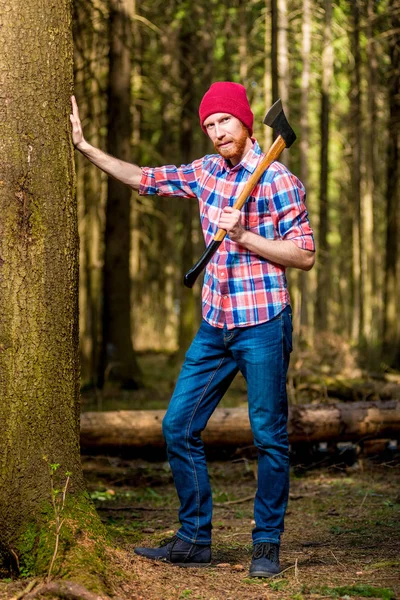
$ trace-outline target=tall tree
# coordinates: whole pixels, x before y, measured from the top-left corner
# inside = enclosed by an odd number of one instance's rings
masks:
[[[362,237],[365,242],[361,259],[362,271],[362,279],[364,284],[363,299],[363,310],[364,314],[363,333],[364,340],[369,344],[377,339],[377,334],[380,329],[375,322],[377,314],[377,289],[376,246],[368,242],[373,239],[378,240],[378,232],[374,226],[374,198],[376,194],[376,183],[377,145],[375,141],[375,125],[377,121],[377,106],[378,76],[376,46],[374,38],[375,30],[375,0],[366,0],[366,25],[367,41],[366,45],[367,71],[367,104],[365,134],[365,152],[363,157],[365,166],[362,212]]]
[[[41,573],[48,568],[55,543],[49,464],[60,464],[59,473],[71,472],[71,487],[67,494],[64,523],[60,543],[64,569],[61,573],[99,585],[98,576],[101,566],[96,546],[102,526],[85,492],[80,460],[79,442],[78,271],[78,244],[77,211],[74,195],[74,177],[69,118],[73,71],[73,59],[70,0],[56,0],[49,5],[45,0],[14,0],[2,16],[0,69],[2,82],[0,160],[2,167],[0,194],[0,421],[0,562],[2,572],[23,569],[27,573]],[[54,572],[60,569],[60,558]]]
[[[388,131],[388,145],[386,197],[387,226],[386,233],[386,261],[384,289],[385,303],[384,326],[384,342],[385,358],[388,363],[396,366],[400,365],[400,335],[398,301],[399,295],[399,231],[398,196],[400,189],[400,158],[399,154],[400,130],[400,40],[398,33],[400,26],[400,11],[396,0],[389,0],[389,7],[390,22],[389,29],[389,47],[390,67],[388,91],[389,114]]]
[[[330,89],[333,73],[333,53],[331,28],[332,14],[332,0],[324,0],[324,16],[322,66],[320,121],[320,178],[319,201],[319,234],[318,238],[319,258],[317,281],[316,320],[317,329],[324,331],[328,326],[328,309],[330,274],[330,267],[328,237],[328,186],[329,164],[329,132],[330,110]]]
[[[361,222],[361,155],[362,137],[361,88],[361,61],[360,28],[360,0],[354,0],[351,5],[352,17],[351,45],[353,60],[353,67],[351,81],[350,131],[352,152],[351,179],[351,193],[353,201],[353,212],[352,216],[353,222],[352,234],[353,250],[353,275],[352,279],[353,289],[352,339],[358,344],[363,330],[363,315],[362,292],[363,287],[361,263],[362,249]]]
[[[193,135],[194,117],[197,111],[194,76],[196,67],[196,58],[195,51],[197,44],[196,34],[198,25],[197,12],[197,5],[190,2],[185,7],[185,15],[182,20],[179,33],[181,96],[182,100],[181,111],[179,141],[181,163],[189,163],[193,158]],[[195,325],[195,304],[193,290],[185,288],[181,283],[180,290],[180,311],[178,345],[180,355],[186,351],[193,337]],[[183,275],[193,266],[194,259],[193,244],[193,228],[194,208],[192,200],[186,199],[181,206],[183,232],[181,262]]]
[[[103,241],[105,176],[78,152],[77,159],[77,191],[80,246],[80,292],[79,296],[81,373],[81,381],[83,385],[97,385],[100,365],[102,326],[101,310],[102,304]],[[96,13],[94,5],[80,0],[75,0],[73,24],[74,41],[75,93],[78,97],[81,118],[85,125],[85,135],[89,142],[96,146],[101,146],[105,143],[101,133],[105,128],[104,117],[105,103],[99,81],[104,73],[105,67],[103,57],[107,50],[106,19],[96,21]],[[96,9],[104,8],[100,0]]]
[[[131,190],[123,184],[109,177],[106,211],[104,271],[102,363],[99,380],[101,385],[107,379],[124,388],[136,388],[140,383],[140,373],[133,347],[131,329],[131,308],[130,253],[130,212]],[[110,154],[131,163],[132,120],[131,115],[132,23],[133,5],[132,0],[110,0],[109,35],[108,126],[107,149]]]
[[[302,70],[300,86],[301,93],[300,106],[301,104],[300,117],[300,138],[299,142],[300,156],[300,178],[308,193],[309,190],[309,169],[308,165],[309,159],[309,138],[310,130],[309,117],[311,62],[311,4],[310,0],[303,0],[302,23],[302,43],[301,50]],[[300,297],[298,302],[296,319],[298,324],[303,325],[309,329],[311,325],[311,311],[309,310],[308,293],[308,287],[307,274],[302,271],[299,275],[299,281]]]

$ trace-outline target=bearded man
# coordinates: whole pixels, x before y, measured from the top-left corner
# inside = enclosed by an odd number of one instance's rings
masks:
[[[292,344],[291,308],[285,273],[287,266],[309,271],[315,262],[315,248],[305,203],[305,190],[300,181],[283,165],[276,161],[264,173],[241,212],[231,206],[264,155],[253,135],[253,116],[244,86],[231,82],[217,82],[205,93],[199,108],[200,125],[213,144],[216,152],[182,166],[140,167],[120,161],[93,147],[84,140],[75,98],[71,117],[74,145],[91,161],[107,173],[144,194],[198,199],[201,222],[206,245],[210,244],[217,229],[226,229],[227,236],[207,266],[202,291],[202,323],[188,351],[163,423],[168,456],[180,502],[179,517],[181,526],[175,535],[157,548],[135,548],[136,554],[155,560],[163,560],[180,566],[197,567],[209,565],[211,561],[212,497],[201,432],[239,370],[247,382],[249,416],[255,445],[258,450],[258,484],[254,505],[253,553],[250,569],[250,576],[267,577],[279,573],[279,550],[289,492],[289,447],[288,443],[286,378]]]

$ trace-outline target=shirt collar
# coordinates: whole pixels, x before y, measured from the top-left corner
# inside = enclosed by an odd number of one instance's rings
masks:
[[[253,173],[256,168],[262,154],[261,149],[256,139],[252,137],[253,145],[243,158],[242,161],[233,167],[222,157],[220,157],[220,164],[222,169],[235,172],[240,170],[242,168],[246,169],[249,173]]]

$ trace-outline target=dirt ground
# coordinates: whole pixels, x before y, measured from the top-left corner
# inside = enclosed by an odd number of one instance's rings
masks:
[[[373,598],[394,599],[400,597],[400,464],[393,462],[377,464],[361,457],[352,467],[334,466],[323,469],[306,469],[292,473],[290,498],[281,550],[282,574],[271,580],[248,578],[251,555],[252,501],[256,485],[256,461],[244,459],[210,463],[209,467],[215,505],[213,524],[213,558],[211,568],[185,569],[147,560],[133,554],[134,546],[157,546],[163,538],[173,535],[178,526],[177,513],[178,503],[168,464],[106,457],[83,457],[83,464],[88,486],[102,519],[107,526],[117,547],[112,559],[115,564],[114,592],[119,598],[137,600],[178,600],[182,599],[227,600],[355,598]]]

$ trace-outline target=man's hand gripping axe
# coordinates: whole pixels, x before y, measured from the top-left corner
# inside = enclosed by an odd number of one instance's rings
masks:
[[[296,135],[289,124],[283,110],[280,98],[269,110],[264,119],[264,124],[272,127],[277,137],[272,145],[247,182],[235,203],[234,202],[233,208],[241,210],[249,196],[250,196],[263,174],[273,161],[277,160],[283,150],[290,147],[296,139]],[[227,232],[222,229],[218,229],[211,244],[207,247],[200,259],[184,277],[184,283],[186,287],[192,288],[197,278],[204,268],[208,263],[226,236]]]

